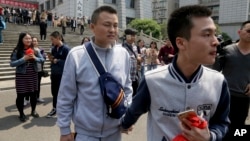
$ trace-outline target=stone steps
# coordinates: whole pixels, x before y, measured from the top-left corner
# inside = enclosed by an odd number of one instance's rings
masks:
[[[27,26],[9,23],[7,23],[7,29],[2,31],[4,43],[0,45],[0,80],[1,82],[7,80],[13,80],[15,77],[15,68],[10,67],[10,55],[12,51],[16,46],[18,41],[19,34],[24,31],[29,33],[33,36],[37,37],[38,39],[39,46],[43,48],[45,52],[49,52],[50,51],[51,43],[49,35],[54,31],[58,31],[60,32],[62,31],[60,27],[48,27],[47,32],[47,40],[45,41],[41,41],[40,38],[39,32],[39,27],[37,26]],[[91,37],[92,33],[88,27],[84,31],[83,35],[80,35],[80,31],[76,29],[76,32],[72,32],[70,28],[66,28],[66,33],[64,37],[65,43],[69,45],[71,48],[80,44],[83,37]],[[156,46],[161,47],[164,43],[164,42],[160,40],[152,38],[152,37],[141,32],[140,31],[140,35],[136,38],[144,40],[145,44],[149,45],[152,40],[156,41],[159,44]],[[45,70],[51,71],[50,70],[50,62],[47,60],[45,63]],[[119,31],[119,37],[123,37],[123,32],[120,28]]]
[[[7,23],[7,29],[2,31],[4,42],[4,43],[0,45],[0,81],[14,80],[15,78],[15,67],[10,67],[10,57],[11,53],[16,46],[18,41],[19,35],[19,33],[24,32],[24,31],[29,33],[33,36],[37,37],[38,39],[39,46],[45,50],[45,52],[49,52],[51,47],[51,42],[49,36],[52,32],[57,30],[57,31],[61,32],[61,28],[59,27],[53,28],[55,27],[48,27],[47,32],[47,40],[45,41],[40,41],[39,28],[38,26],[28,26],[20,25],[9,23]],[[80,31],[79,31],[75,33],[69,30],[72,30],[68,28],[66,30],[66,34],[64,37],[66,45],[67,43],[71,48],[75,46],[80,45],[82,38],[86,36],[90,37],[92,34],[88,28],[86,28],[84,34],[80,36]],[[47,59],[45,62],[44,69],[49,71],[50,73],[50,63]]]

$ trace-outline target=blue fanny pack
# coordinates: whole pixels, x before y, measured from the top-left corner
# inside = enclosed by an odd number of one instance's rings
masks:
[[[107,109],[107,115],[113,118],[119,119],[119,118],[123,116],[123,115],[126,111],[127,107],[125,105],[125,94],[122,85],[117,81],[115,79],[109,72],[107,72],[99,59],[96,53],[91,44],[92,43],[86,42],[85,45],[87,51],[92,61],[100,76],[99,77],[99,81],[101,92],[102,96],[103,94],[104,101],[106,105]]]

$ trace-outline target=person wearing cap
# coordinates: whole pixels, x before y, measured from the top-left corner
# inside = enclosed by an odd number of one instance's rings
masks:
[[[138,62],[141,60],[137,50],[137,45],[136,47],[135,42],[137,31],[133,29],[129,28],[125,30],[124,33],[125,34],[123,46],[128,52],[130,56],[130,77],[132,81],[133,95],[133,97],[136,93],[136,92],[138,85],[138,79],[139,79],[138,75],[138,71],[137,66]]]

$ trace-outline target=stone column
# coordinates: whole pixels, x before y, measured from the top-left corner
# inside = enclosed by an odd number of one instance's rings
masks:
[[[143,1],[141,0],[136,0],[135,3],[136,17],[136,18],[143,19],[144,18],[143,14],[144,16],[143,11]]]
[[[118,0],[117,3],[117,9],[119,21],[119,28],[124,29],[126,28],[126,5],[125,0]]]
[[[103,1],[105,0],[97,0],[97,7],[98,7],[102,6],[104,2]]]

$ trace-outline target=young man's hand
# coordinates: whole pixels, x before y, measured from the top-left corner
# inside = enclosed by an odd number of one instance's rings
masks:
[[[245,91],[245,95],[250,96],[250,85],[249,83],[246,87]]]
[[[126,134],[130,134],[128,133],[131,132],[133,130],[134,126],[133,125],[127,129],[124,129],[121,125],[121,132]]]
[[[160,62],[163,67],[165,65],[164,61],[162,61]]]
[[[192,124],[189,120],[185,119],[184,118],[181,122],[181,129],[183,133],[182,133],[184,137],[190,141],[209,141],[210,139],[210,133],[207,125],[206,127],[202,129],[197,127],[192,126]],[[200,119],[203,120],[205,119]]]

